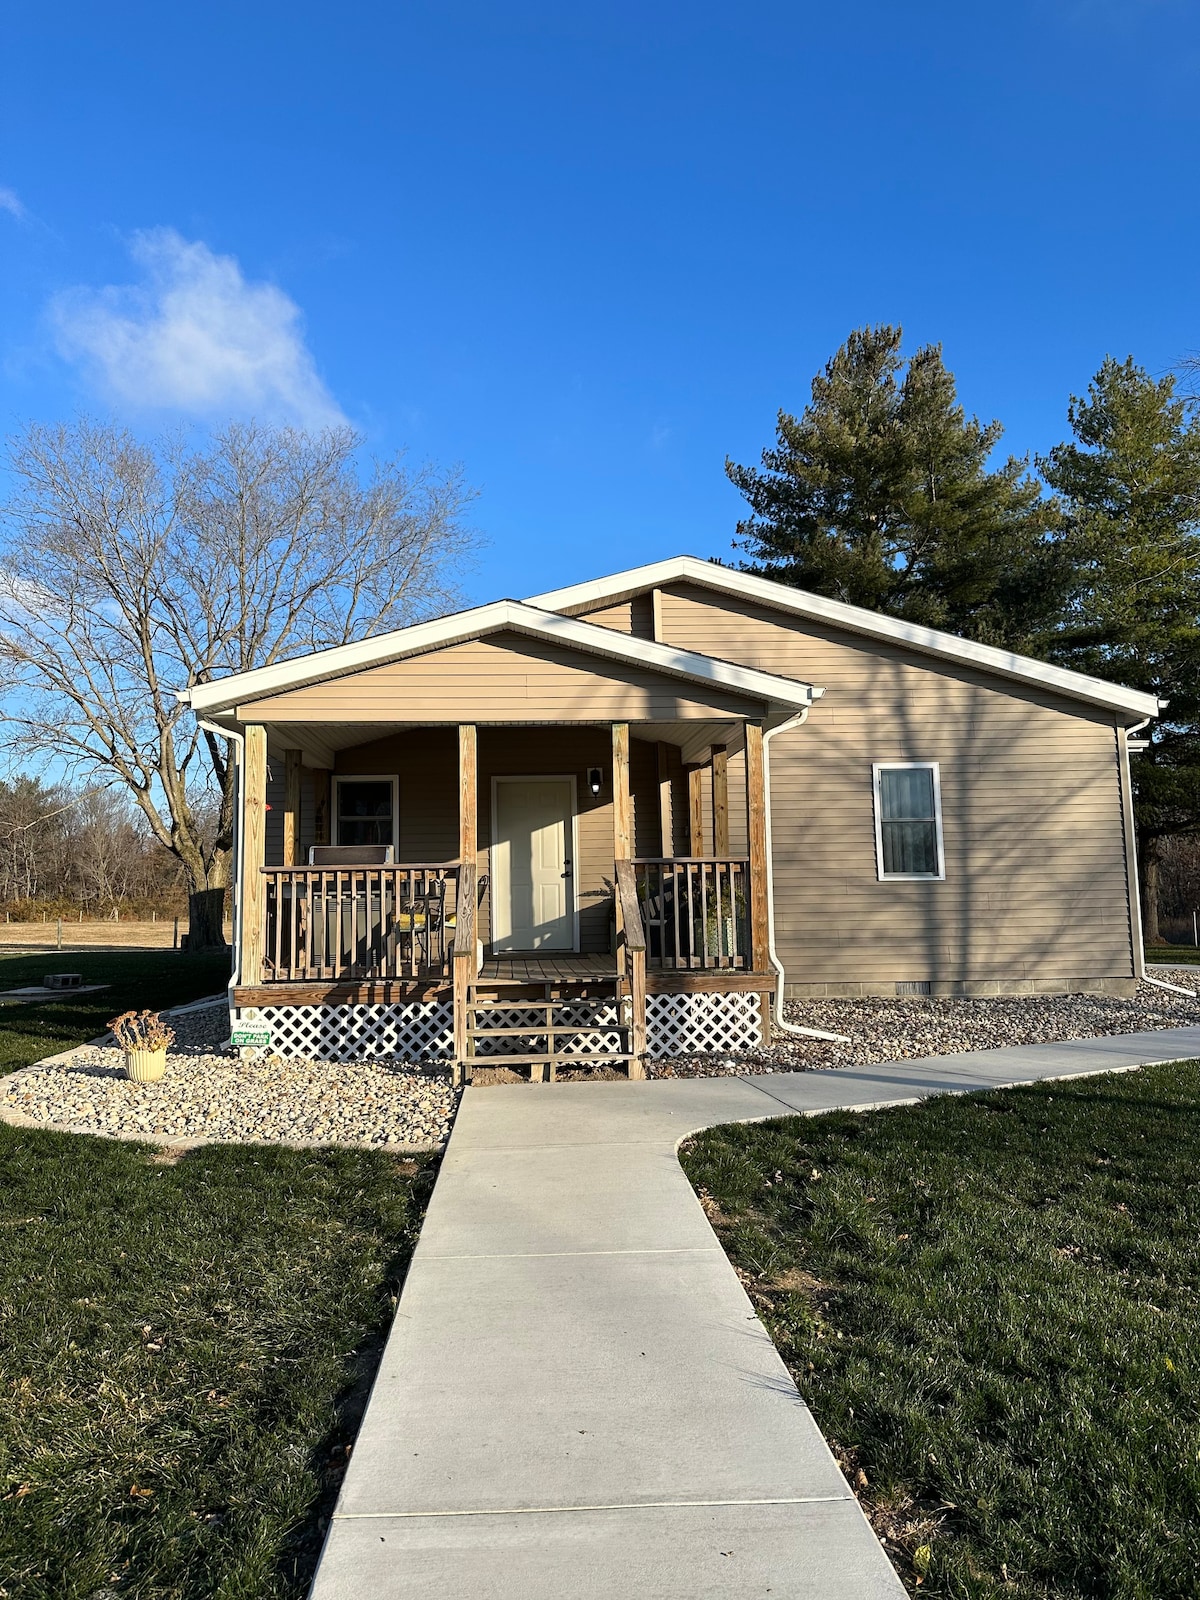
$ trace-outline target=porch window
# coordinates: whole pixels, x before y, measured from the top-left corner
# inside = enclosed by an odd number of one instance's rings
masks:
[[[936,762],[875,763],[874,767],[877,870],[880,879],[943,879],[945,875],[941,817],[939,768]]]
[[[395,796],[396,781],[393,777],[341,777],[335,780],[336,804],[336,842],[338,846],[394,845],[396,841]]]

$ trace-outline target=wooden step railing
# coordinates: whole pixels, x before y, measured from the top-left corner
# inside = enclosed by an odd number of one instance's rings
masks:
[[[619,937],[618,960],[621,974],[619,985],[626,987],[630,1006],[630,1076],[644,1077],[644,1059],[647,1047],[646,1014],[646,971],[647,951],[645,931],[638,899],[634,864],[627,860],[618,860],[614,863],[616,884],[615,888],[620,914],[618,918]]]
[[[749,858],[708,856],[683,858],[636,858],[632,865],[647,943],[647,960],[650,968],[735,970],[748,968],[751,945],[749,919]]]
[[[340,980],[448,977],[449,953],[459,901],[457,863],[370,866],[310,867],[265,867],[264,982],[324,979]]]
[[[454,1054],[455,1058],[454,1081],[461,1084],[469,1081],[468,1007],[473,983],[477,973],[477,920],[476,916],[478,889],[477,869],[475,861],[467,860],[461,864],[458,891],[460,914],[457,919],[453,949],[453,978],[452,1003]]]

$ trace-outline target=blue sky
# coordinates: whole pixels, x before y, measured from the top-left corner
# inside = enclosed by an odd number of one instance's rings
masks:
[[[315,423],[342,415],[366,433],[370,451],[461,462],[481,492],[473,514],[490,542],[468,584],[474,598],[522,594],[678,551],[728,556],[741,501],[722,474],[724,456],[751,461],[772,436],[777,408],[801,409],[812,375],[854,325],[900,321],[910,344],[940,339],[969,409],[1006,423],[1005,449],[1045,449],[1064,434],[1066,404],[1109,351],[1160,372],[1200,345],[1200,9],[1190,0],[1041,0],[1035,3],[635,4],[244,4],[65,4],[10,9],[0,74],[0,417],[5,429],[86,409],[147,430],[248,412]]]

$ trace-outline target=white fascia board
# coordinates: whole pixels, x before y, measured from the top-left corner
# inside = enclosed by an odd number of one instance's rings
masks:
[[[648,667],[685,680],[742,693],[777,706],[808,706],[825,691],[814,686],[676,647],[633,638],[592,623],[511,600],[503,600],[426,623],[229,677],[178,694],[197,713],[206,713],[349,674],[503,630],[555,641],[602,657]]]
[[[816,619],[858,634],[887,640],[927,654],[953,660],[1014,680],[1035,684],[1070,698],[1141,717],[1157,717],[1164,705],[1155,696],[1004,650],[829,599],[695,557],[683,555],[529,598],[528,605],[566,613],[620,600],[670,583],[684,581],[757,601],[782,611]]]

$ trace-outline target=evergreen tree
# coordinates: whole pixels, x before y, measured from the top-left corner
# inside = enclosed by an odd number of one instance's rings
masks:
[[[1129,359],[1122,363],[1107,358],[1083,398],[1072,398],[1068,414],[1075,441],[1060,445],[1039,463],[1046,480],[1061,495],[1067,520],[1066,545],[1078,575],[1078,588],[1052,653],[1062,664],[1143,689],[1170,702],[1164,718],[1151,725],[1149,749],[1133,760],[1133,771],[1145,934],[1149,940],[1158,938],[1158,869],[1164,839],[1200,833],[1200,407],[1177,393],[1173,377],[1153,378]]]
[[[1068,574],[1057,538],[1058,509],[1018,459],[990,471],[987,462],[1002,433],[1001,425],[966,418],[939,346],[923,346],[904,364],[900,328],[881,326],[856,330],[812,383],[812,400],[800,417],[779,412],[776,445],[762,453],[762,470],[726,462],[726,473],[750,503],[752,516],[738,524],[738,545],[749,553],[748,569],[810,591],[982,641],[1024,650],[1041,651],[1065,600]]]

